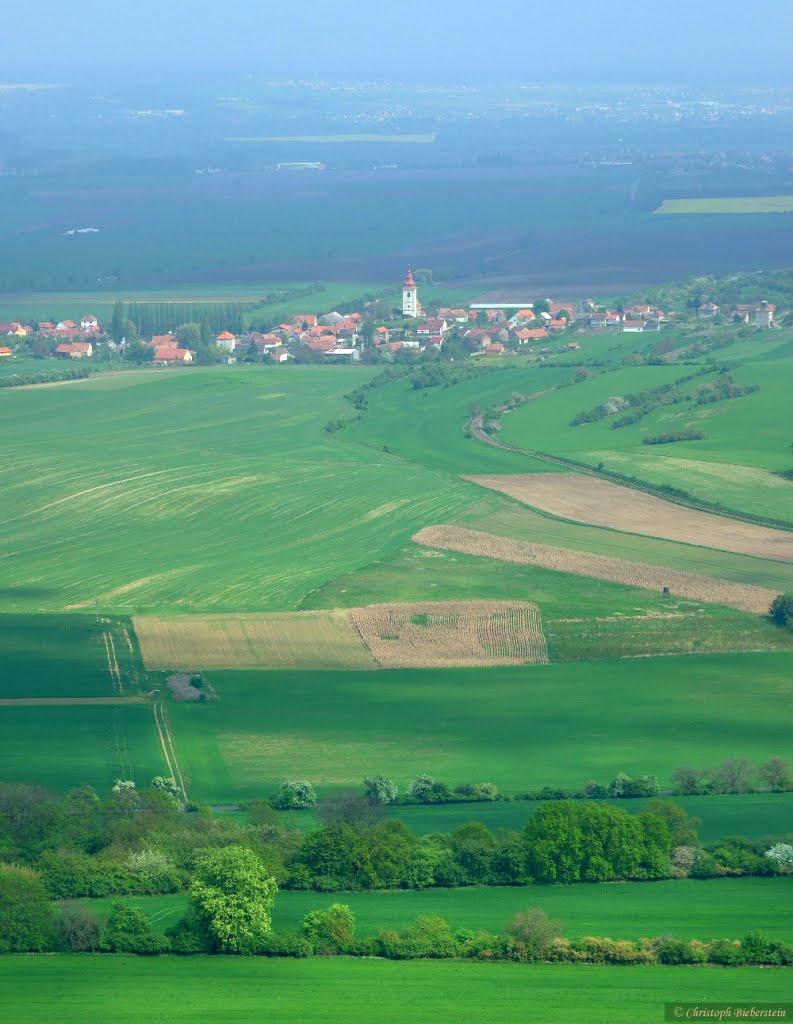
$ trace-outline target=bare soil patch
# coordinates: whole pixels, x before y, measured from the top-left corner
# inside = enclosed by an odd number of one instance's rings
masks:
[[[793,562],[793,532],[777,530],[694,510],[603,480],[576,473],[540,473],[530,474],[468,476],[469,480],[517,499],[525,504],[565,519],[596,526],[785,562]]]
[[[379,664],[387,668],[434,668],[536,663],[548,663],[548,654],[538,608],[529,602],[486,601],[473,601],[374,605],[350,610],[349,614],[360,636]]]
[[[766,613],[776,593],[764,588],[696,574],[548,545],[531,543],[455,526],[441,525],[423,529],[413,537],[414,542],[425,546],[520,564],[530,564],[561,572],[608,580],[656,591],[668,586],[672,595],[698,601],[717,604],[759,614]]]

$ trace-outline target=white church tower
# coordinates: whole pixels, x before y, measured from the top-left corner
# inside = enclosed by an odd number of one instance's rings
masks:
[[[418,298],[417,287],[410,269],[402,286],[402,311],[404,316],[414,318],[421,315],[421,307]]]

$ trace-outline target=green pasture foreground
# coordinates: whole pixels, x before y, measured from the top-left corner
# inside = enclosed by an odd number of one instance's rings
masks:
[[[491,781],[508,793],[545,785],[576,788],[592,777],[606,782],[619,772],[656,774],[665,785],[675,768],[692,763],[708,766],[736,754],[760,763],[773,755],[790,757],[788,717],[780,711],[789,704],[793,655],[784,653],[634,659],[505,668],[340,673],[218,671],[210,674],[220,701],[198,705],[172,704],[170,715],[179,760],[190,781],[191,795],[200,802],[221,803],[254,798],[273,792],[284,778],[309,778],[324,792],[337,787],[359,786],[363,777],[380,772],[394,778],[403,790],[421,771],[451,783]]]
[[[41,1024],[45,1021],[72,1024],[100,1021],[104,1024],[136,1024],[165,1021],[188,1024],[299,1024],[343,1020],[353,1024],[402,1024],[406,1022],[453,1021],[462,1024],[502,1024],[506,1021],[579,1022],[583,1024],[632,1024],[664,1020],[664,1002],[789,1000],[792,974],[786,969],[568,966],[421,962],[364,961],[341,959],[294,961],[233,958],[129,958],[113,956],[13,956],[3,958],[4,1009],[15,1024]]]
[[[638,882],[561,886],[495,887],[409,891],[326,893],[282,891],[277,896],[273,911],[274,930],[297,930],[307,912],[338,902],[347,903],[355,914],[357,935],[374,935],[381,929],[404,929],[420,914],[440,914],[452,928],[502,932],[515,914],[536,906],[563,922],[564,934],[571,938],[593,935],[633,939],[669,934],[682,938],[709,941],[720,938],[737,938],[758,927],[774,938],[789,941],[793,936],[790,908],[793,898],[793,877],[669,881],[648,883]],[[123,900],[143,909],[161,932],[180,919],[187,905],[186,895],[150,897],[127,897]],[[102,917],[109,913],[112,899],[80,901]]]

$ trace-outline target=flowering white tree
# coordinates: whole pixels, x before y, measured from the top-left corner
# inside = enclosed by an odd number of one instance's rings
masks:
[[[784,843],[778,843],[769,849],[764,855],[773,861],[782,870],[789,871],[793,870],[793,845]]]

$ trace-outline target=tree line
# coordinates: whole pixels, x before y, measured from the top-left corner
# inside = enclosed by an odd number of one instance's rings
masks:
[[[91,787],[79,787],[62,799],[37,787],[13,785],[0,786],[0,859],[32,872],[52,899],[177,893],[190,889],[200,859],[207,851],[240,845],[256,856],[282,889],[326,891],[539,884],[781,874],[793,867],[793,848],[783,842],[769,850],[767,843],[735,839],[702,846],[697,838],[698,821],[672,802],[655,799],[636,815],[614,805],[591,801],[546,801],[519,830],[491,830],[476,820],[446,832],[417,835],[396,817],[386,817],[384,805],[358,793],[343,793],[316,805],[317,826],[304,833],[291,818],[262,801],[250,804],[244,826],[202,808],[187,812],[177,803],[172,782],[163,778],[144,790],[123,782],[102,798]]]

